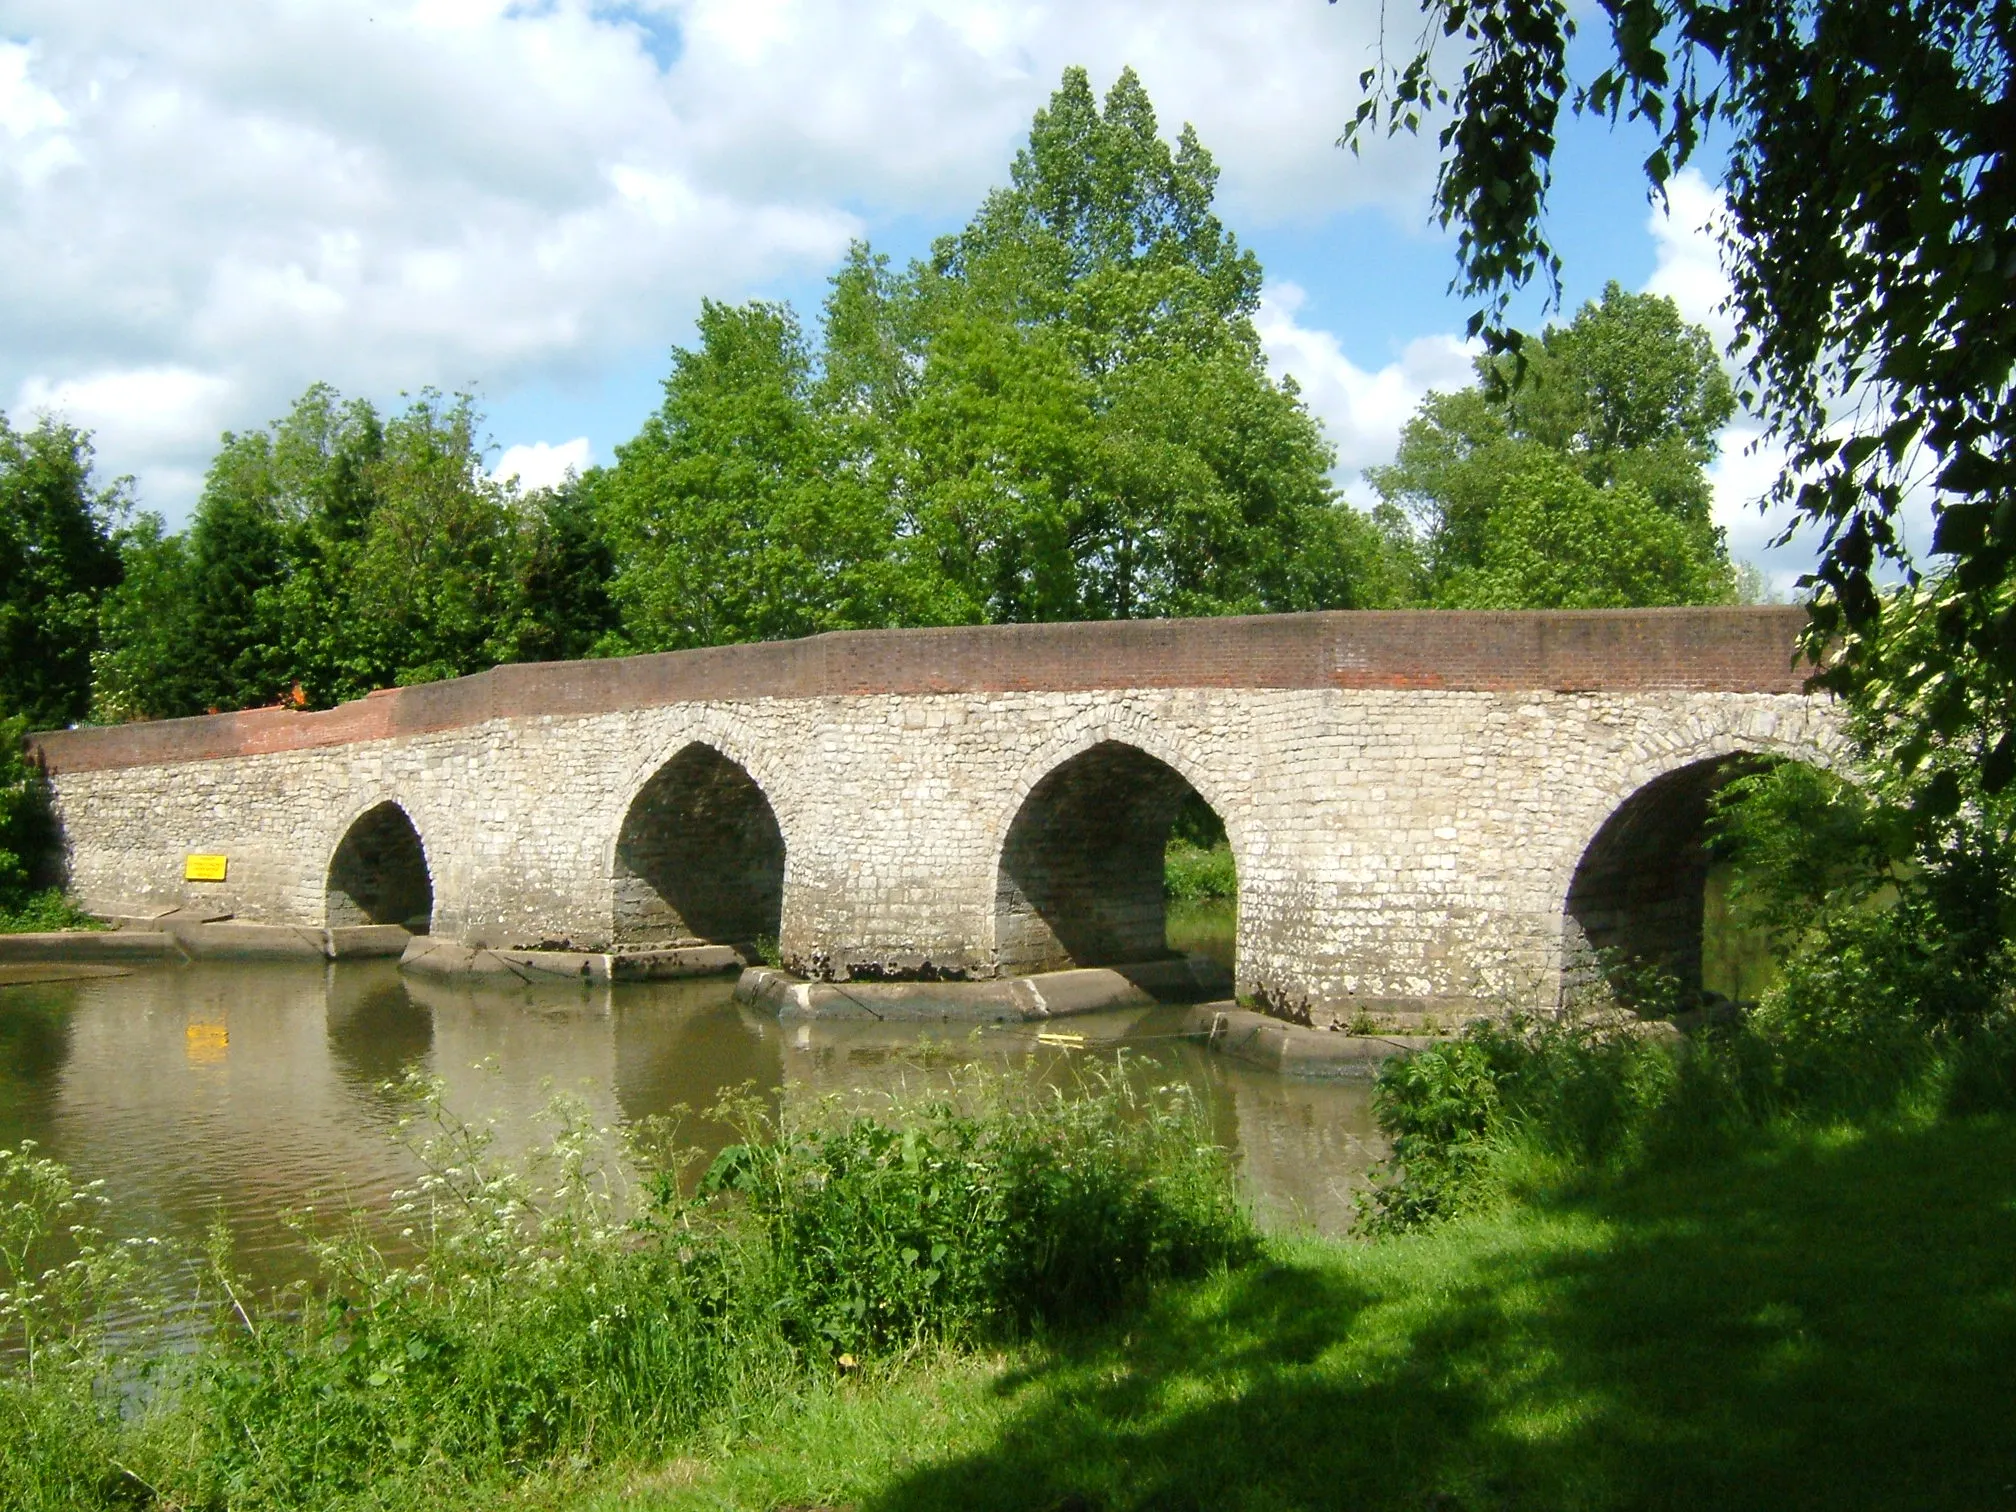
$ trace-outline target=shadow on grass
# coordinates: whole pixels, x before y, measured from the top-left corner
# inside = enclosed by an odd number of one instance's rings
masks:
[[[1008,1426],[982,1451],[917,1469],[861,1504],[868,1509],[1489,1508],[2016,1507],[2016,1122],[1997,1120],[1784,1144],[1756,1157],[1640,1179],[1609,1192],[1541,1205],[1418,1239],[1351,1248],[1283,1247],[1280,1260],[1171,1297],[1123,1333],[1062,1352],[1003,1384]]]

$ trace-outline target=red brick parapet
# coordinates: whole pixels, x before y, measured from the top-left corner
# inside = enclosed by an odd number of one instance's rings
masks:
[[[1764,606],[1577,611],[1371,611],[1196,619],[837,632],[803,639],[611,659],[502,666],[468,677],[378,693],[321,713],[273,709],[37,734],[30,741],[51,771],[82,771],[219,759],[395,738],[517,717],[581,716],[694,701],[1187,687],[1589,691],[1800,692],[1807,673],[1795,656],[1804,608]]]

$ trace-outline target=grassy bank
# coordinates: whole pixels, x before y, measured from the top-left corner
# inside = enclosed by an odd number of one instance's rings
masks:
[[[2016,1505],[2016,1269],[2016,1121],[1999,1116],[1780,1129],[1744,1153],[1654,1169],[1579,1195],[1541,1196],[1411,1236],[1368,1244],[1272,1242],[1263,1261],[1201,1283],[1165,1289],[1148,1309],[1077,1344],[920,1368],[900,1379],[823,1393],[761,1442],[714,1460],[676,1461],[594,1504],[679,1509],[844,1505],[861,1509],[1242,1508],[1982,1508]]]
[[[554,1104],[552,1143],[525,1162],[495,1159],[484,1132],[458,1123],[420,1083],[407,1135],[425,1175],[384,1214],[294,1215],[315,1279],[279,1297],[252,1294],[221,1247],[196,1267],[207,1332],[192,1348],[134,1333],[135,1297],[188,1310],[183,1268],[145,1244],[107,1240],[104,1196],[28,1146],[0,1151],[0,1504],[11,1512],[94,1507],[254,1508],[472,1507],[553,1494],[617,1471],[742,1438],[834,1380],[932,1353],[990,1348],[1100,1324],[1171,1281],[1249,1258],[1255,1238],[1195,1104],[1184,1092],[1139,1093],[1123,1077],[1091,1074],[1072,1097],[976,1078],[951,1098],[867,1115],[831,1108],[781,1126],[755,1101],[728,1111],[746,1133],[698,1181],[667,1129],[642,1128],[623,1162],[569,1100]]]
[[[81,1221],[86,1248],[10,1269],[0,1319],[17,1346],[0,1373],[0,1505],[11,1507],[880,1509],[1515,1508],[2016,1506],[2016,1136],[2010,1035],[1863,1027],[1847,1036],[1736,1026],[1680,1046],[1590,1026],[1473,1033],[1391,1072],[1381,1095],[1401,1152],[1373,1240],[1254,1239],[1192,1108],[1174,1094],[1140,1100],[1117,1080],[1065,1101],[1008,1092],[775,1128],[745,1108],[748,1134],[693,1192],[673,1156],[641,1152],[646,1186],[617,1203],[591,1134],[566,1109],[542,1163],[505,1166],[434,1104],[417,1105],[427,1179],[406,1197],[401,1243],[363,1226],[307,1227],[320,1280],[289,1298],[240,1296],[222,1255],[204,1273],[213,1331],[194,1354],[153,1356],[95,1331],[128,1258],[90,1241],[92,1195],[20,1151],[0,1163],[0,1250],[19,1254],[25,1212],[57,1238]]]
[[[1271,1240],[1256,1263],[1159,1293],[1121,1323],[993,1360],[952,1359],[902,1379],[833,1391],[759,1443],[715,1460],[679,1463],[601,1505],[1006,1509],[1293,1508],[2016,1507],[2016,1268],[2015,1040],[2003,1018],[1956,1030],[1869,1014],[1850,1026],[1780,1013],[1732,1023],[1678,1045],[1617,1020],[1479,1029],[1387,1069],[1377,1102],[1397,1152],[1364,1241]]]

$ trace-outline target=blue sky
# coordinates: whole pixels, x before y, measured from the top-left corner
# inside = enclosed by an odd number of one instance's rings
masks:
[[[1007,164],[1065,65],[1084,64],[1101,90],[1124,63],[1138,69],[1169,133],[1191,120],[1221,164],[1220,212],[1269,274],[1261,330],[1276,369],[1294,372],[1339,449],[1339,483],[1355,498],[1425,389],[1464,381],[1463,305],[1451,296],[1452,242],[1428,223],[1433,153],[1422,143],[1380,145],[1357,160],[1333,146],[1377,39],[1378,0],[1046,4],[1013,0],[623,0],[212,1],[192,11],[135,0],[0,0],[0,404],[17,420],[51,409],[93,429],[107,473],[131,473],[141,505],[184,519],[221,431],[265,424],[318,378],[386,404],[422,385],[479,394],[502,469],[536,484],[569,463],[606,462],[657,402],[669,346],[689,339],[700,298],[786,298],[811,319],[848,239],[861,235],[902,261],[962,221]],[[1672,293],[1690,316],[1717,323],[1710,184],[1689,178],[1662,221],[1646,205],[1639,136],[1578,123],[1559,152],[1553,232],[1567,259],[1568,309],[1610,281]],[[1768,527],[1743,506],[1770,474],[1738,428],[1718,473],[1718,506],[1736,550],[1789,582],[1807,553],[1767,550]]]

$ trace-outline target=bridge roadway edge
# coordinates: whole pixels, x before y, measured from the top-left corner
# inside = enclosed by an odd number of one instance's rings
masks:
[[[1830,701],[1806,693],[1794,650],[1804,611],[1766,607],[1551,613],[1335,613],[1206,620],[862,632],[601,662],[525,665],[378,695],[319,714],[272,710],[31,736],[54,788],[72,887],[91,909],[192,905],[269,923],[325,926],[330,857],[356,815],[389,800],[405,810],[422,839],[433,888],[436,933],[470,946],[605,945],[610,929],[614,838],[643,781],[696,739],[746,767],[774,808],[785,844],[781,949],[788,964],[817,977],[993,976],[1000,850],[1018,803],[1045,762],[1108,740],[1160,754],[1222,810],[1242,876],[1239,990],[1319,1022],[1360,1010],[1423,1011],[1545,1001],[1559,975],[1561,900],[1581,846],[1634,785],[1684,762],[1753,750],[1834,762],[1845,745]],[[181,861],[192,851],[232,857],[225,883],[183,882]]]

